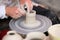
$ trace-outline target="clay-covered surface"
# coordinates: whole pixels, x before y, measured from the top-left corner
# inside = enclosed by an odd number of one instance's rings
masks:
[[[26,19],[24,18],[26,17],[22,17],[16,20],[12,19],[9,24],[10,28],[11,29],[16,31],[21,34],[26,34],[30,32],[37,31],[46,32],[48,29],[52,24],[51,20],[48,18],[44,16],[40,15],[36,15],[36,19],[40,21],[41,24],[37,27],[35,28],[30,28],[32,29],[24,27],[24,25],[23,24],[19,24]]]

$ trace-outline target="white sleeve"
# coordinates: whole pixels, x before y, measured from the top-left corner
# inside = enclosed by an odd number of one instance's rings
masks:
[[[40,5],[34,2],[32,2],[34,6],[38,6]]]
[[[7,18],[5,9],[5,5],[0,5],[0,19],[2,19]]]

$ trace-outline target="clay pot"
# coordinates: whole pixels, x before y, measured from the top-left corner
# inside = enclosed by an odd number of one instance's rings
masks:
[[[60,24],[56,24],[52,26],[48,29],[48,32],[51,40],[60,40]]]
[[[45,40],[46,38],[46,36],[41,32],[30,32],[32,33],[28,33],[26,38],[23,40]]]
[[[23,38],[18,34],[14,31],[8,31],[6,35],[1,39],[4,40],[23,40]]]

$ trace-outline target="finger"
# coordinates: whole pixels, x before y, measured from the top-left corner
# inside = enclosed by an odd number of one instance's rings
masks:
[[[20,12],[19,10],[20,14],[22,14],[22,16],[26,14],[25,12]]]
[[[26,0],[27,5],[28,9],[28,10],[32,10],[33,6],[32,1],[30,0]]]
[[[12,17],[13,18],[18,18],[22,16],[23,15],[18,12],[18,13],[15,12]]]
[[[19,10],[17,14],[16,12],[16,16],[19,17],[23,16],[23,15]]]
[[[16,15],[17,18],[19,18],[23,15]]]
[[[21,15],[25,15],[26,12],[24,11],[26,10],[18,9],[18,11]]]
[[[16,11],[16,15],[21,16],[22,15],[18,9]]]
[[[20,16],[16,15],[11,17],[14,19],[19,19],[17,18],[22,17]]]

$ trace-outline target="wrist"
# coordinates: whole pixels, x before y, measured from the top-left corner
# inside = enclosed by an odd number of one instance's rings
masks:
[[[6,15],[9,16],[8,14],[9,12],[9,7],[6,7]]]

